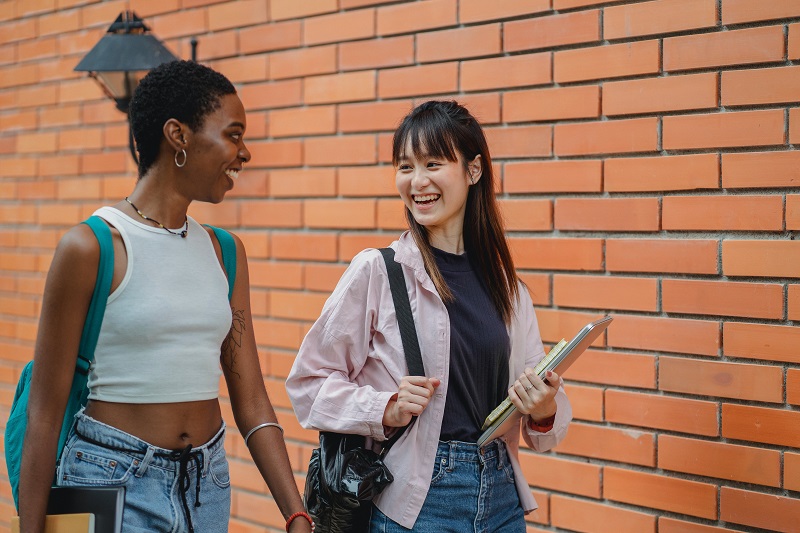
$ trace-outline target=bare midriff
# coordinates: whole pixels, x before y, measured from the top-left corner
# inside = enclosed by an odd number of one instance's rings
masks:
[[[123,431],[157,447],[173,450],[183,449],[189,444],[196,448],[211,440],[220,429],[222,422],[220,407],[217,399],[190,402],[146,404],[114,403],[92,400],[87,405],[85,412],[89,417]]]

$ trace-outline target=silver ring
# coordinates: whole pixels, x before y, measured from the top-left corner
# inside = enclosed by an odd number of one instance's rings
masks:
[[[524,388],[526,392],[527,391],[528,391],[532,389],[533,387],[532,385]]]

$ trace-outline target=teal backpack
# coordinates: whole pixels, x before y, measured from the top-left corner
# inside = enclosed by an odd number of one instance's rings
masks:
[[[93,360],[113,276],[114,256],[111,232],[106,223],[98,216],[92,216],[83,222],[92,229],[100,246],[100,255],[96,283],[82,333],[74,376],[60,432],[57,450],[57,462],[58,462],[74,421],[74,416],[87,402],[89,391],[87,385],[89,368]],[[24,437],[26,433],[28,400],[33,361],[30,361],[23,369],[15,392],[9,417],[5,429],[5,453],[8,476],[15,504],[19,509],[18,496],[19,479]],[[220,244],[224,266],[228,279],[229,291],[228,296],[230,300],[235,282],[236,268],[236,244],[231,234],[220,228],[207,226],[213,230]]]

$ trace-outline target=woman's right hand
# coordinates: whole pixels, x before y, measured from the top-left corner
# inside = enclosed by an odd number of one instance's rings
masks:
[[[440,384],[440,380],[436,378],[430,378],[423,376],[404,376],[401,381],[397,394],[392,397],[386,407],[383,418],[383,425],[389,427],[403,427],[410,423],[413,416],[419,416],[428,405],[436,389]]]

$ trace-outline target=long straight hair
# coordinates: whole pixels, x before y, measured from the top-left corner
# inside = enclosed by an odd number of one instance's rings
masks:
[[[454,101],[428,101],[413,109],[403,120],[395,132],[393,139],[393,162],[395,166],[404,158],[409,141],[414,155],[420,157],[426,154],[456,162],[460,155],[467,172],[467,164],[480,154],[482,162],[482,175],[478,182],[469,187],[466,203],[463,236],[465,250],[470,261],[488,290],[490,297],[505,323],[509,325],[513,312],[514,302],[519,296],[518,279],[506,239],[502,220],[495,196],[492,164],[487,142],[481,126],[466,108]],[[437,266],[430,242],[428,229],[417,222],[406,206],[405,215],[412,235],[421,253],[425,267],[441,298],[448,303],[453,297]]]

